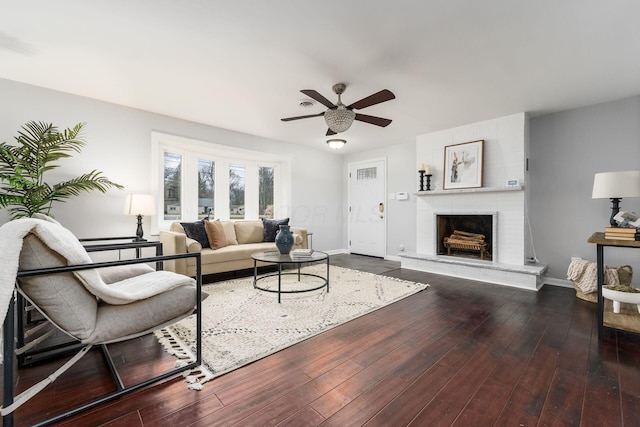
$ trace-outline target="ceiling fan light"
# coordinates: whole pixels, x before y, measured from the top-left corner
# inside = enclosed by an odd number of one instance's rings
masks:
[[[325,112],[324,116],[326,123],[331,130],[337,133],[343,132],[349,129],[353,122],[355,118],[355,112],[346,108],[344,105],[338,105],[337,109],[330,109]]]
[[[328,144],[330,148],[337,150],[342,148],[346,143],[346,140],[342,139],[329,139],[331,140],[327,140],[327,144]]]

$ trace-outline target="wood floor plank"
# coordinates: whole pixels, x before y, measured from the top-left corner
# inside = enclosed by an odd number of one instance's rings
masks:
[[[277,382],[266,388],[257,389],[255,393],[246,399],[235,402],[220,409],[203,416],[196,413],[201,405],[193,405],[174,414],[170,417],[162,419],[160,425],[183,425],[206,426],[228,426],[237,423],[245,418],[287,395],[293,389],[298,388],[312,380],[307,376],[300,372],[292,372],[291,374]],[[185,421],[185,416],[189,417]]]
[[[523,373],[509,398],[507,404],[497,420],[496,425],[537,425],[539,417],[549,390],[557,364],[558,356],[557,350],[545,346],[539,345]]]
[[[397,367],[411,358],[416,354],[406,346],[402,346],[383,357],[373,364],[367,367],[315,401],[310,406],[321,415],[326,418],[330,417],[344,406],[352,401],[362,393],[372,387],[386,376]]]
[[[298,417],[289,419],[292,415],[304,410],[309,404],[336,387],[347,379],[351,377],[364,369],[364,367],[351,360],[349,360],[342,364],[301,386],[292,390],[274,402],[263,407],[260,410],[241,420],[238,425],[251,425],[272,426],[287,421],[288,424],[294,419],[298,419]],[[311,411],[320,417],[324,422],[324,417],[322,417],[315,411]]]
[[[432,366],[422,375],[408,387],[400,393],[389,403],[369,420],[366,424],[367,427],[399,426],[406,425],[420,412],[452,378],[457,371],[455,369],[437,364]]]
[[[307,406],[303,408],[299,411],[292,415],[282,422],[277,425],[279,427],[313,427],[321,425],[324,419],[321,415],[316,412],[311,408]]]
[[[539,425],[556,425],[579,426],[580,424],[586,379],[584,375],[579,375],[569,371],[557,369],[549,390],[544,406],[539,418]]]

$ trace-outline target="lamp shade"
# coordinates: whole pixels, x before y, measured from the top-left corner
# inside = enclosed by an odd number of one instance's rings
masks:
[[[605,172],[595,174],[593,187],[592,198],[615,198],[640,197],[640,171],[619,171],[615,172]]]
[[[124,214],[129,215],[156,215],[156,210],[155,200],[152,195],[138,194],[129,194],[126,198],[124,212]]]

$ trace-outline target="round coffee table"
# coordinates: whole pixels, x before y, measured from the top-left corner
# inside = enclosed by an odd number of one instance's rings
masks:
[[[267,292],[277,293],[279,304],[281,301],[281,294],[292,293],[300,293],[314,291],[325,287],[329,293],[329,254],[319,251],[314,251],[310,257],[300,258],[292,258],[289,254],[283,255],[276,251],[255,252],[251,256],[254,261],[254,288]],[[282,290],[282,275],[297,275],[299,282],[302,276],[316,277],[322,280],[322,285],[310,288],[291,290]],[[317,262],[319,261],[326,261],[326,277],[315,274],[301,272],[301,264]],[[258,277],[258,262],[277,264],[278,269],[277,273],[267,274]],[[269,289],[258,285],[259,281],[274,276],[278,276],[278,289]],[[282,268],[284,264],[297,264],[297,272],[283,272]]]

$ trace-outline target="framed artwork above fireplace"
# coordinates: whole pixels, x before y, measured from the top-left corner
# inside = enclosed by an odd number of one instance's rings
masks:
[[[444,148],[444,172],[443,189],[480,188],[483,184],[483,168],[484,140],[478,140],[464,143],[446,146]]]

